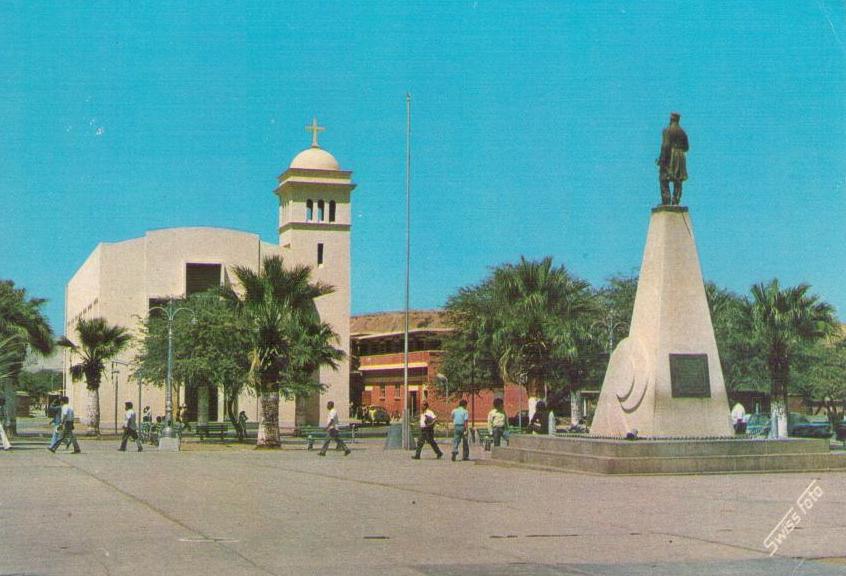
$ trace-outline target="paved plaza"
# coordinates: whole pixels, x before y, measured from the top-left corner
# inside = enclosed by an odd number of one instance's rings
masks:
[[[183,575],[392,575],[396,576],[535,575],[759,575],[776,576],[846,574],[846,473],[648,477],[599,477],[467,463],[436,460],[430,450],[420,462],[401,451],[383,451],[381,441],[356,442],[349,458],[335,451],[322,458],[298,445],[278,451],[259,451],[246,446],[188,444],[182,453],[118,452],[116,442],[81,440],[83,454],[48,453],[45,440],[31,439],[0,455],[0,575],[129,575],[169,573]],[[792,508],[802,518],[771,559],[762,541]],[[798,510],[796,500],[815,478],[822,493],[812,510]],[[475,447],[472,456],[481,460],[488,456]]]

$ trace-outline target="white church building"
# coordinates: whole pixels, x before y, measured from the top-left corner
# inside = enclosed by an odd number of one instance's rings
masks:
[[[350,248],[352,173],[341,169],[336,159],[318,145],[316,120],[308,129],[313,131],[312,146],[298,154],[279,177],[275,192],[279,202],[279,245],[262,242],[257,234],[228,229],[205,227],[172,228],[148,231],[144,236],[114,243],[100,243],[68,282],[65,297],[65,335],[76,342],[76,323],[82,318],[104,317],[109,324],[121,325],[137,335],[140,319],[148,315],[150,308],[221,285],[237,283],[232,268],[243,265],[257,270],[265,256],[280,254],[287,265],[305,264],[312,268],[312,279],[332,285],[334,292],[315,300],[320,317],[331,325],[340,338],[336,345],[348,355],[337,370],[321,368],[318,378],[327,388],[319,395],[280,403],[280,426],[287,427],[320,423],[327,400],[333,400],[342,419],[346,419],[349,407]],[[154,415],[165,415],[165,388],[133,380],[129,365],[136,354],[136,342],[107,367],[100,389],[101,430],[107,431],[120,422],[124,401],[132,401],[152,408]],[[74,382],[70,379],[71,352],[65,351],[64,364],[66,389],[78,416],[86,421],[89,397],[84,381]],[[209,420],[225,420],[223,390],[211,391]],[[258,400],[246,390],[239,399],[239,410],[244,410],[250,419],[259,419]],[[186,403],[192,416],[197,403],[196,393],[182,387],[180,398],[174,397],[174,405]]]

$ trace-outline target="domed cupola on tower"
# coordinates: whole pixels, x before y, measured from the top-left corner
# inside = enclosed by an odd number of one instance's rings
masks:
[[[318,133],[326,129],[318,125],[316,118],[306,129],[312,132],[312,145],[295,156],[286,171],[279,176],[276,192],[280,202],[279,225],[280,245],[298,250],[304,248],[300,244],[315,233],[342,232],[348,235],[351,223],[350,210],[350,193],[356,186],[351,180],[351,172],[343,170],[334,156],[319,145]],[[320,255],[315,247],[314,257],[303,262],[317,268],[332,265],[325,243]],[[348,263],[348,254],[343,261]]]

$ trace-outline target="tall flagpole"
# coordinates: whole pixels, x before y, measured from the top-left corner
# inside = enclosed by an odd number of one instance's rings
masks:
[[[408,386],[409,346],[409,303],[410,281],[410,195],[411,181],[410,177],[411,159],[411,94],[406,92],[406,117],[407,121],[406,132],[406,256],[405,283],[405,306],[404,339],[403,396],[403,417],[402,432],[404,449],[411,449],[412,445],[410,426],[410,418],[408,402],[409,391]]]

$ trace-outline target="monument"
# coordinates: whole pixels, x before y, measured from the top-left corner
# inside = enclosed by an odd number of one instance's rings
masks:
[[[676,474],[776,471],[846,470],[846,455],[830,453],[829,439],[800,439],[770,440],[734,435],[722,371],[688,209],[680,204],[683,180],[687,179],[686,154],[689,148],[687,137],[679,125],[680,114],[672,113],[670,126],[664,130],[658,165],[662,203],[652,209],[629,333],[611,354],[589,435],[549,436],[514,435],[509,447],[494,447],[490,464],[517,464],[604,474]],[[668,189],[673,182],[672,198]]]
[[[653,208],[640,272],[629,336],[621,341],[611,356],[591,429],[591,434],[605,436],[731,436],[733,432],[723,377],[688,209],[679,205],[683,180],[687,179],[686,154],[689,148],[687,135],[679,125],[680,115],[672,112],[669,127],[663,131],[658,163],[662,205]],[[670,181],[674,186],[672,200],[669,191]]]

